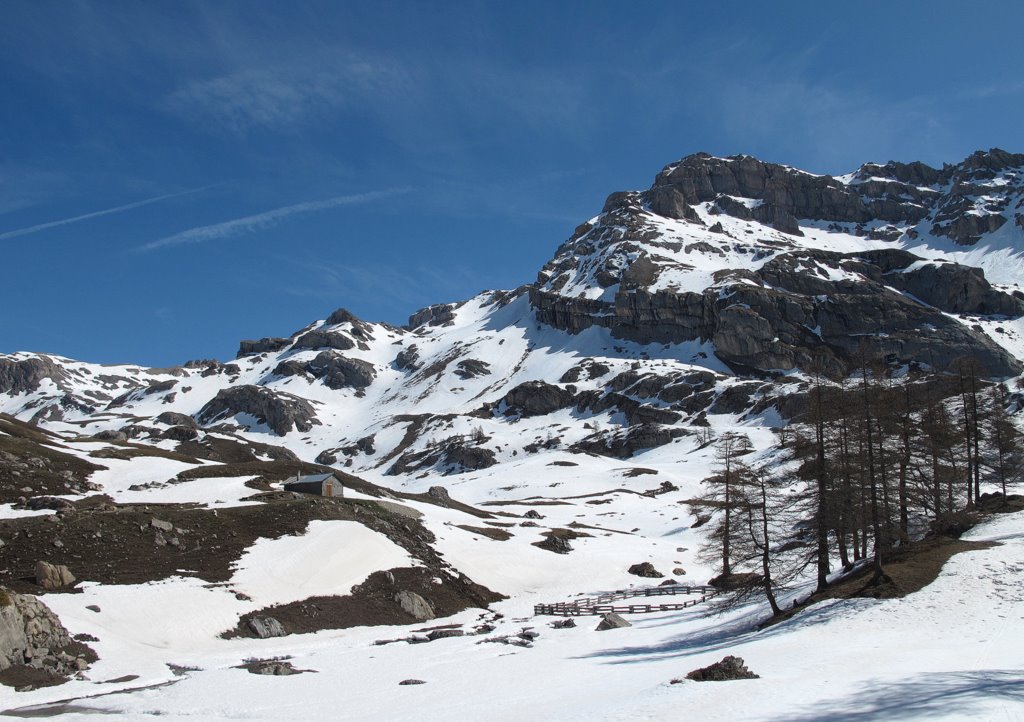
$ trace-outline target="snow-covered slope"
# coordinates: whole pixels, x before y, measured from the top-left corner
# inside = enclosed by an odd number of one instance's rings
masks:
[[[648,191],[617,193],[559,249],[532,284],[418,311],[404,328],[366,322],[341,309],[287,337],[244,341],[234,361],[196,361],[168,369],[97,365],[27,352],[0,357],[0,411],[53,433],[46,447],[88,466],[82,483],[62,490],[71,501],[102,491],[117,505],[197,504],[212,512],[263,503],[251,498],[259,469],[228,469],[243,461],[331,466],[371,482],[374,499],[391,490],[434,536],[433,546],[451,570],[504,595],[495,635],[535,625],[543,634],[532,649],[446,638],[427,645],[372,645],[379,638],[409,633],[366,629],[322,632],[273,640],[221,639],[217,635],[247,613],[320,595],[344,594],[376,572],[423,563],[379,532],[348,520],[312,520],[302,535],[259,539],[239,558],[227,583],[204,584],[186,570],[145,585],[85,584],[83,594],[48,597],[72,632],[97,636],[100,659],[84,681],[18,698],[24,704],[180,680],[173,686],[80,704],[138,715],[338,718],[334,676],[342,677],[347,719],[365,718],[387,697],[387,718],[663,718],[686,709],[711,719],[800,719],[811,700],[838,711],[863,684],[873,689],[871,714],[882,715],[903,684],[927,683],[941,690],[961,689],[978,669],[1005,683],[988,699],[962,699],[942,712],[992,714],[1020,680],[1015,638],[1005,634],[984,664],[965,663],[957,652],[935,659],[907,643],[872,667],[850,661],[895,645],[901,629],[914,628],[921,648],[961,649],[1002,618],[1021,620],[1023,600],[999,581],[1012,565],[1021,523],[1017,513],[974,533],[1007,544],[958,557],[934,586],[907,601],[827,603],[762,635],[749,633],[761,610],[747,608],[718,621],[687,613],[645,617],[626,641],[592,634],[590,627],[549,631],[530,617],[533,604],[639,584],[627,567],[645,560],[683,580],[703,584],[716,571],[696,557],[703,534],[687,505],[714,464],[708,432],[743,431],[762,457],[772,445],[773,431],[801,411],[809,368],[842,377],[864,345],[891,365],[947,367],[970,355],[994,377],[1013,380],[1024,368],[1024,157],[992,149],[940,170],[917,164],[869,164],[844,177],[817,176],[744,156],[717,158],[698,153],[664,168]],[[667,681],[723,654],[737,649],[763,678],[734,697]],[[292,655],[297,665],[321,672],[282,680],[253,677],[233,667],[249,656]],[[959,639],[940,601],[972,574],[975,587],[965,601],[978,621]],[[39,513],[8,503],[34,494],[21,472],[0,477],[0,517],[15,519]],[[537,546],[541,531],[572,530],[574,553],[560,556]],[[439,485],[479,512],[444,503],[423,493]],[[449,621],[472,626],[487,613],[468,609]],[[405,676],[427,679],[427,686],[392,689]],[[494,713],[495,699],[516,703]],[[178,678],[168,668],[196,670]]]

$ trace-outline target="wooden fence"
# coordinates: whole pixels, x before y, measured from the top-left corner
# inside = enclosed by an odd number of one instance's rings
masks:
[[[535,605],[534,615],[577,616],[602,615],[610,613],[644,613],[682,610],[704,602],[718,594],[719,590],[714,587],[703,585],[668,585],[615,591],[593,597],[585,597],[569,602]],[[691,595],[695,598],[680,602],[668,603],[615,605],[614,602],[640,597],[678,596],[678,595]]]

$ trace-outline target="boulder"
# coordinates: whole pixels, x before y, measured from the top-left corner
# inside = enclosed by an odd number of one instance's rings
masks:
[[[65,565],[56,565],[43,561],[38,561],[35,566],[35,577],[37,585],[46,590],[53,590],[72,585],[77,580]]]
[[[752,672],[746,667],[743,659],[735,656],[730,655],[725,657],[720,661],[708,666],[691,671],[686,675],[686,679],[697,681],[724,681],[759,678],[759,675]]]
[[[263,639],[286,636],[287,634],[281,622],[272,617],[253,617],[248,621],[247,625],[251,632],[259,638]]]
[[[649,578],[661,578],[665,575],[656,570],[650,562],[636,563],[629,567],[628,572],[629,573],[637,576]]]
[[[433,609],[429,602],[420,595],[414,592],[403,590],[394,595],[394,599],[401,607],[404,611],[412,616],[419,621],[427,621],[435,618],[435,614]]]
[[[618,614],[610,613],[602,616],[601,622],[595,627],[596,631],[605,631],[615,629],[630,627],[633,625]]]
[[[559,536],[551,535],[546,537],[543,541],[537,544],[537,547],[560,554],[566,554],[572,551],[573,548],[567,539]]]

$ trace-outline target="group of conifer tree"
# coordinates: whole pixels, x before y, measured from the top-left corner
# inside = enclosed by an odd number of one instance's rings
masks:
[[[856,372],[837,382],[812,373],[806,395],[806,409],[795,424],[776,430],[778,451],[762,463],[751,463],[752,442],[742,432],[726,432],[713,441],[717,461],[712,476],[704,481],[704,494],[691,503],[699,521],[711,525],[700,555],[722,570],[715,583],[734,592],[732,602],[763,592],[775,616],[781,613],[777,593],[812,570],[817,578],[816,592],[826,588],[836,560],[845,569],[871,564],[873,584],[886,580],[884,564],[891,551],[931,532],[955,533],[964,528],[966,517],[982,499],[982,485],[995,486],[1005,499],[1008,490],[1024,476],[1024,442],[1012,419],[1017,400],[1004,385],[984,380],[976,363],[965,359],[950,373],[893,372],[882,364],[862,362]]]

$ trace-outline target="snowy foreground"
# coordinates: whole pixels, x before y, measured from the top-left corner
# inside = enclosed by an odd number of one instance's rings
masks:
[[[416,628],[375,627],[266,640],[217,640],[212,634],[245,604],[224,593],[221,620],[203,585],[183,579],[130,588],[88,589],[80,595],[51,595],[46,598],[72,632],[95,632],[105,639],[98,647],[102,658],[89,672],[93,681],[139,673],[135,681],[98,687],[125,691],[98,695],[95,683],[81,682],[19,694],[3,688],[0,699],[8,713],[88,719],[97,714],[122,714],[134,719],[158,715],[163,719],[438,719],[678,719],[692,717],[707,720],[1024,719],[1024,513],[996,517],[965,535],[966,540],[998,542],[994,547],[954,555],[935,582],[904,599],[821,602],[792,620],[759,632],[751,628],[763,610],[751,608],[723,617],[702,617],[697,611],[632,616],[633,628],[595,632],[596,618],[581,618],[577,629],[550,630],[547,618],[531,617],[534,595],[525,591],[494,607],[505,615],[494,634],[514,633],[530,625],[542,634],[531,649],[479,643],[480,637],[441,639],[428,644],[373,646],[374,639],[401,637]],[[352,533],[373,550],[374,560],[328,561],[335,585],[349,584],[365,569],[401,561],[401,551],[361,527],[338,522],[340,526],[312,525],[307,535],[256,546],[240,565],[232,586],[275,600],[298,579],[256,580],[246,567],[297,553],[303,545],[323,551]],[[719,683],[669,682],[691,670],[718,660],[727,654],[740,655],[761,679]],[[236,667],[244,658],[289,655],[295,667],[317,672],[285,677],[256,676]],[[162,659],[197,669],[169,681]],[[445,622],[475,622],[481,610],[468,610]],[[452,544],[449,554],[469,560],[471,553]],[[398,686],[406,678],[424,679],[426,685]],[[102,616],[85,610],[89,603],[105,607]],[[96,618],[116,620],[104,630]],[[68,704],[28,708],[74,698]]]

